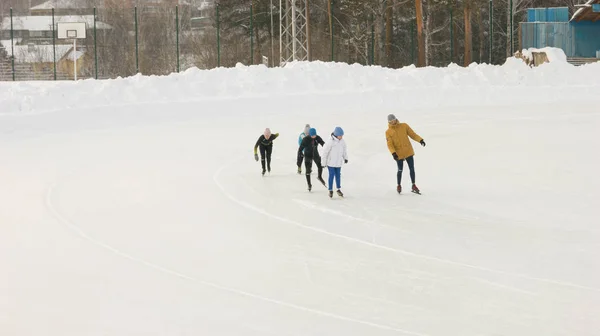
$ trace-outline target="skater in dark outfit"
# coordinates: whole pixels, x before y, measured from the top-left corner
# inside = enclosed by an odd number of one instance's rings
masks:
[[[263,177],[266,171],[271,172],[271,157],[273,145],[273,141],[279,136],[279,133],[271,134],[270,128],[266,128],[263,135],[259,137],[254,147],[254,152],[255,160],[258,161],[258,156],[257,149],[260,149],[261,160],[262,170]]]
[[[310,128],[311,128],[309,124],[306,124],[304,129],[302,133],[299,135],[298,140],[298,145],[300,146],[301,144],[303,139],[309,135]],[[301,163],[302,165],[302,159],[301,157],[297,163],[298,171],[297,169],[299,175],[300,174],[302,173]]]
[[[319,145],[323,146],[325,144],[322,138],[317,135],[316,129],[312,128],[309,131],[309,136],[304,137],[302,141],[298,150],[297,158],[297,165],[300,166],[303,158],[304,158],[306,171],[306,178],[308,186],[308,190],[311,191],[312,187],[311,181],[312,163],[314,162],[318,169],[318,175],[317,179],[325,186],[325,182],[322,177],[323,168],[321,164],[321,158],[318,149]]]
[[[402,193],[401,181],[404,161],[406,160],[409,168],[412,187],[411,191],[417,193],[421,193],[415,183],[414,150],[411,144],[410,139],[420,143],[423,147],[426,145],[423,139],[411,129],[409,125],[405,123],[400,123],[392,113],[388,117],[388,127],[386,134],[387,145],[389,150],[397,164],[398,169],[397,176],[397,192]]]

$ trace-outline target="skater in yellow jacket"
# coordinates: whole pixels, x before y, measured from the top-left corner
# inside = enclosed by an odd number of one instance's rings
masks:
[[[410,139],[420,143],[423,147],[426,145],[423,139],[412,130],[408,124],[404,123],[400,123],[394,115],[390,114],[388,117],[388,127],[386,134],[387,145],[389,150],[397,164],[398,169],[397,176],[397,192],[402,193],[401,181],[404,161],[406,160],[410,171],[410,176],[412,184],[412,192],[421,193],[415,183],[414,152]]]

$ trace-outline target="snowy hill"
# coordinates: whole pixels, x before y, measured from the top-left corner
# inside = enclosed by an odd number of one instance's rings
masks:
[[[202,71],[195,69],[165,77],[136,77],[105,81],[0,83],[0,298],[0,335],[595,335],[600,328],[600,237],[598,204],[600,128],[600,64],[575,67],[565,64],[548,64],[532,69],[512,58],[506,65],[392,70],[343,64],[297,63],[278,70],[257,66]],[[350,162],[342,168],[342,187],[347,197],[329,199],[323,186],[317,184],[309,194],[304,177],[296,173],[297,136],[308,122],[326,139],[336,126],[344,127]],[[396,165],[387,149],[385,135],[389,112],[408,124],[428,143],[425,148],[414,142],[417,183],[424,194],[396,193]],[[265,127],[281,134],[274,142],[272,175],[262,177],[252,149]],[[406,167],[402,180],[405,191],[411,187]]]

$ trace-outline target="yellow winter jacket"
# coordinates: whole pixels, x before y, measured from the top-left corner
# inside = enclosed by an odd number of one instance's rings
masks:
[[[414,155],[414,150],[409,139],[410,136],[414,141],[419,142],[423,139],[418,135],[410,128],[408,124],[404,123],[398,123],[394,124],[388,123],[389,126],[386,132],[387,145],[391,154],[396,153],[399,159],[404,159],[413,155]]]

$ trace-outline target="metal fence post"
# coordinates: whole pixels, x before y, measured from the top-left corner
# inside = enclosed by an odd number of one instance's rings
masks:
[[[220,67],[220,27],[219,8],[219,3],[216,4],[216,9],[217,37],[217,67]]]
[[[56,45],[55,40],[56,42],[56,36],[55,15],[54,8],[52,8],[52,28],[53,48],[53,74],[55,82],[57,79],[56,60]]]
[[[254,64],[254,44],[253,25],[253,1],[251,0],[250,9],[250,49],[251,47],[250,54],[250,63],[251,65]]]
[[[139,72],[139,56],[138,37],[138,23],[137,6],[135,6],[134,9],[135,32],[135,48],[136,56],[135,54],[136,60],[136,74],[140,73]]]
[[[13,20],[13,10],[11,6],[10,10],[10,14],[11,34],[11,44],[12,62],[11,60],[12,66],[12,79],[14,82],[16,78],[15,73],[15,65],[14,46],[14,39]]]
[[[308,62],[312,62],[312,35],[310,27],[310,0],[306,0],[305,14],[306,18],[306,34],[307,54],[307,58]]]
[[[411,64],[415,64],[415,31],[416,19],[415,17],[415,21],[411,23]]]
[[[330,0],[331,11],[330,15],[331,15],[330,21],[331,20],[331,46],[331,61],[333,62],[335,61],[335,57],[334,38],[334,24],[335,26],[334,19],[334,0]]]
[[[96,7],[94,7],[94,44],[95,64],[95,78],[97,81],[98,77],[98,64],[97,45],[97,30],[96,25],[97,17],[96,19],[97,11]]]
[[[514,31],[513,24],[514,15],[513,0],[510,0],[510,39],[511,47],[510,45],[511,57],[514,53],[514,44],[513,35]]]
[[[176,5],[176,44],[177,64],[177,72],[180,72],[180,60],[179,41],[179,16],[178,5]]]
[[[374,58],[375,48],[375,25],[374,16],[371,12],[371,50],[370,61],[371,65],[375,65],[374,61],[375,57]]]
[[[273,0],[270,0],[270,21],[271,25],[270,30],[271,34],[270,38],[271,50],[271,67],[274,67],[274,45],[273,41],[274,37],[274,29],[273,10]]]
[[[454,28],[453,21],[453,9],[451,4],[450,6],[450,63],[453,63],[454,59],[453,60],[454,52],[454,38],[453,40],[454,35],[453,26]]]
[[[489,64],[492,64],[493,46],[493,0],[489,0]]]

